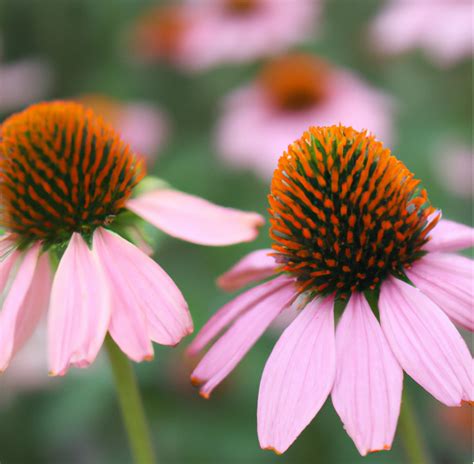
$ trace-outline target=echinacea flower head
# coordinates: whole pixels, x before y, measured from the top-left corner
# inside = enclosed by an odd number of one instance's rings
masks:
[[[85,236],[91,235],[97,227],[106,225],[123,209],[134,188],[144,175],[144,170],[128,147],[113,130],[79,105],[56,102],[36,105],[32,110],[14,115],[2,127],[2,155],[0,167],[2,174],[0,193],[2,199],[1,212],[1,225],[20,237],[26,245],[40,240],[46,244],[65,241],[75,232]]]
[[[317,414],[329,395],[347,431],[361,454],[390,449],[399,415],[404,371],[442,403],[451,406],[473,401],[472,356],[452,321],[472,331],[474,327],[472,307],[473,295],[473,261],[451,252],[474,245],[474,231],[470,227],[440,219],[440,213],[431,206],[426,192],[412,173],[373,136],[348,126],[310,127],[281,157],[274,174],[269,195],[272,249],[253,251],[217,281],[222,288],[233,291],[264,279],[268,281],[246,291],[218,311],[196,336],[189,349],[191,354],[199,353],[214,337],[219,337],[193,371],[192,380],[206,397],[230,373],[277,316],[297,312],[276,344],[263,370],[258,401],[258,435],[261,447],[283,453]]]
[[[441,0],[428,4],[423,0],[391,0],[384,5],[372,25],[370,37],[374,48],[382,52],[390,54],[402,53],[415,48],[420,48],[437,64],[445,67],[450,66],[466,58],[472,57],[474,48],[472,22],[472,3],[468,0]]]
[[[317,26],[317,20],[322,2],[303,0],[296,2],[289,2],[276,0],[188,0],[178,6],[170,5],[155,8],[139,18],[135,30],[135,39],[138,54],[146,58],[165,58],[184,70],[201,71],[225,63],[240,63],[284,52],[293,45],[311,36]]]
[[[191,19],[190,14],[183,6],[171,5],[162,5],[154,7],[139,18],[134,28],[133,35],[134,47],[139,56],[146,59],[163,58],[171,61],[185,52],[184,34],[188,28]]]
[[[332,294],[347,298],[351,292],[373,289],[390,274],[402,275],[404,270],[420,257],[429,232],[436,225],[437,219],[429,219],[436,212],[429,203],[426,191],[420,187],[420,181],[378,141],[363,132],[356,132],[351,128],[333,127],[325,130],[311,130],[289,147],[286,156],[281,157],[273,177],[269,199],[272,226],[270,234],[274,241],[273,246],[282,270],[294,276],[301,291],[309,290],[318,294]]]
[[[359,131],[369,126],[385,140],[390,139],[391,127],[392,104],[387,96],[372,88],[351,72],[341,69],[317,56],[303,53],[292,53],[276,57],[268,61],[254,81],[233,92],[225,99],[221,116],[216,129],[216,143],[218,152],[229,165],[242,168],[249,168],[265,179],[270,178],[277,162],[279,154],[287,148],[289,140],[293,140],[311,124],[323,126],[343,120]]]
[[[160,266],[127,240],[140,230],[140,216],[174,236],[197,243],[216,245],[235,243],[253,239],[262,220],[259,215],[221,207],[163,186],[134,197],[134,190],[145,174],[143,164],[114,130],[91,111],[75,103],[61,101],[34,105],[6,120],[0,130],[0,227],[6,231],[0,239],[0,371],[4,370],[14,355],[30,337],[48,307],[48,343],[50,374],[63,375],[70,366],[87,367],[95,358],[108,332],[123,352],[136,362],[153,358],[152,342],[173,346],[192,331],[192,321],[184,298],[172,280]]]

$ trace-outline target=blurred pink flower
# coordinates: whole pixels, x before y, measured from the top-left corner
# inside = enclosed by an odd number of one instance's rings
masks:
[[[147,14],[137,25],[136,32],[137,52],[148,57],[159,56],[167,58],[184,68],[194,70],[203,70],[222,63],[239,63],[278,53],[286,50],[291,46],[311,36],[320,12],[321,1],[303,0],[292,2],[277,0],[189,0],[179,7],[156,8],[152,14]]]
[[[367,129],[381,139],[390,140],[392,133],[392,102],[386,95],[372,88],[351,72],[333,67],[313,55],[294,54],[276,58],[266,66],[256,81],[232,93],[224,103],[224,107],[217,127],[216,140],[218,152],[226,162],[232,166],[252,169],[265,179],[270,178],[279,157],[287,147],[289,140],[294,140],[308,125],[324,125],[341,123],[359,129]]]
[[[9,63],[0,63],[0,112],[9,112],[20,108],[28,104],[44,98],[49,91],[52,83],[52,73],[49,67],[44,61],[34,58],[28,58]]]
[[[399,53],[417,47],[423,48],[430,58],[440,65],[447,66],[472,55],[473,49],[472,0],[438,0],[434,2],[428,2],[424,0],[391,0],[383,9],[372,25],[371,38],[375,48],[383,52],[392,53]]]
[[[13,357],[31,336],[42,316],[48,311],[49,368],[51,375],[64,375],[70,366],[86,367],[94,361],[108,332],[126,356],[136,362],[153,358],[152,342],[174,346],[194,329],[186,302],[174,282],[158,264],[119,234],[123,229],[114,230],[115,217],[126,211],[131,211],[171,235],[194,243],[209,245],[225,245],[253,240],[263,219],[260,215],[218,206],[196,197],[170,189],[153,190],[132,199],[131,192],[142,178],[141,164],[117,134],[90,111],[71,101],[36,104],[2,123],[0,134],[0,223],[7,231],[0,239],[0,371],[5,370]],[[50,259],[60,260],[56,272],[51,269]],[[37,162],[30,164],[26,159],[33,156]]]
[[[104,118],[104,120],[111,124],[121,137],[129,143],[133,151],[138,155],[144,158],[147,164],[151,164],[156,159],[159,150],[165,142],[169,132],[169,123],[167,118],[163,112],[154,106],[145,102],[135,101],[124,103],[102,95],[91,95],[80,96],[77,100],[85,106],[90,108],[97,114]]]
[[[298,313],[279,338],[264,368],[260,385],[257,416],[259,441],[262,448],[283,453],[314,418],[330,394],[345,429],[362,455],[391,447],[399,415],[404,371],[437,399],[450,407],[474,400],[472,358],[464,341],[451,320],[473,332],[473,260],[452,253],[474,245],[474,228],[446,220],[437,223],[438,217],[410,172],[377,141],[349,128],[327,128],[311,128],[281,157],[273,178],[270,198],[273,250],[258,250],[246,256],[217,281],[226,289],[233,290],[266,279],[271,279],[246,291],[217,311],[203,327],[188,348],[189,354],[197,354],[217,338],[192,373],[191,379],[205,398],[224,380],[279,315],[291,310]],[[380,321],[369,303],[368,294],[378,309]],[[345,308],[334,305],[346,302]],[[413,284],[406,283],[405,274]]]
[[[438,181],[442,184],[445,190],[457,196],[467,198],[472,198],[473,194],[474,162],[474,156],[472,149],[455,142],[450,143],[446,143],[444,148],[438,153],[434,155],[434,162],[433,164]]]

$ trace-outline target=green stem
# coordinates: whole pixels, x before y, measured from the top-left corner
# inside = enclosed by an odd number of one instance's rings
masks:
[[[403,395],[403,399],[402,404],[399,422],[399,430],[408,459],[411,464],[430,464],[431,461],[424,447],[419,425],[415,416],[409,397],[405,391]]]
[[[118,398],[124,423],[135,464],[153,464],[156,462],[150,435],[140,394],[132,366],[129,360],[121,351],[109,335],[107,337],[105,343],[112,369],[116,386]]]

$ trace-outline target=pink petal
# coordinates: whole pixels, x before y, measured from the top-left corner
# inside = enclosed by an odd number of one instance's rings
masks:
[[[112,232],[99,228],[94,235],[94,246],[107,272],[110,284],[113,301],[113,307],[110,333],[121,349],[133,359],[138,360],[150,358],[153,352],[149,340],[166,345],[176,345],[185,336],[192,332],[193,328],[192,320],[183,296],[172,280],[159,265],[131,243]]]
[[[413,283],[426,295],[432,300],[456,323],[470,331],[474,331],[474,310],[473,306],[474,296],[474,287],[473,283],[474,271],[474,262],[470,259],[455,254],[435,253],[428,253],[425,257],[414,263],[411,269],[406,270],[406,274]]]
[[[391,277],[382,284],[379,301],[380,314],[382,328],[395,356],[405,371],[417,382],[436,398],[448,406],[459,406],[462,401],[473,397],[472,359],[466,344],[452,323],[442,310],[420,291],[414,287],[393,277]]]
[[[363,294],[354,293],[348,303],[338,325],[336,333],[337,371],[332,396],[333,404],[343,423],[345,429],[356,445],[361,455],[376,451],[390,449],[394,436],[399,415],[403,382],[403,372],[393,354],[378,322]]]
[[[259,214],[244,212],[234,209],[218,206],[198,197],[172,190],[160,189],[148,193],[138,198],[129,200],[126,207],[144,219],[172,236],[194,243],[205,245],[219,246],[251,241],[258,235],[258,228],[263,225],[264,220]]]
[[[295,290],[292,281],[279,288],[257,303],[236,321],[227,331],[209,350],[192,373],[192,381],[196,384],[205,384],[200,388],[200,393],[207,398],[215,387],[231,372],[259,338],[279,313],[285,308],[290,305],[295,295]]]
[[[277,290],[291,281],[287,276],[280,276],[256,287],[248,290],[229,302],[217,311],[207,322],[199,332],[187,349],[188,355],[195,355],[198,353],[227,326],[235,320],[240,315],[263,301]]]
[[[14,354],[19,350],[31,335],[44,309],[43,292],[32,297],[32,292],[38,291],[38,280],[42,277],[35,272],[44,270],[44,264],[38,265],[40,246],[36,244],[23,254],[17,252],[11,253],[0,265],[0,275],[2,295],[5,298],[0,313],[0,371],[5,370]],[[32,298],[38,297],[37,304],[33,304]]]
[[[424,248],[428,251],[435,252],[450,252],[473,247],[474,245],[474,229],[469,226],[445,219],[442,219],[433,229],[430,234],[430,238],[431,238]]]
[[[258,434],[261,448],[271,449],[280,454],[286,450],[313,419],[326,400],[332,388],[336,369],[336,357],[334,327],[334,301],[331,296],[324,301],[313,300],[300,313],[290,326],[285,330],[276,344],[265,366],[260,386],[258,405]]]
[[[96,357],[102,344],[109,325],[111,309],[110,305],[109,290],[95,250],[91,251],[80,234],[74,233],[60,262],[53,282],[48,323],[49,363],[51,375],[64,375],[70,366],[85,367],[92,363]]]
[[[231,292],[236,291],[252,283],[260,281],[275,274],[277,266],[274,257],[269,255],[274,251],[270,249],[263,249],[254,251],[247,255],[239,261],[228,271],[219,277],[217,283],[223,290]]]

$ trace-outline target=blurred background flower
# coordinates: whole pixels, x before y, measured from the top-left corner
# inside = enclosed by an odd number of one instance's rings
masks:
[[[441,185],[445,190],[453,195],[461,198],[472,199],[473,192],[474,164],[474,153],[468,146],[458,141],[453,140],[442,143],[437,152],[433,154],[434,158],[433,168]]]
[[[298,136],[311,125],[329,125],[342,122],[357,129],[367,129],[381,140],[390,140],[392,131],[392,103],[388,96],[366,84],[354,73],[336,67],[314,55],[306,54],[292,54],[279,57],[267,63],[254,82],[234,91],[226,99],[221,117],[217,129],[217,150],[230,165],[253,169],[265,179],[269,179],[275,168],[280,155]]]
[[[98,94],[119,104],[120,109],[139,101],[164,114],[171,131],[151,156],[157,155],[155,163],[148,166],[149,173],[166,179],[176,188],[233,208],[266,213],[269,169],[256,171],[254,158],[260,157],[260,152],[244,153],[240,164],[230,164],[217,148],[216,132],[228,107],[228,95],[261,81],[262,71],[273,57],[297,52],[323,60],[331,70],[355,76],[360,85],[391,103],[382,107],[392,137],[391,149],[428,188],[433,205],[443,210],[443,216],[465,223],[472,223],[472,196],[454,193],[460,174],[452,176],[437,167],[439,159],[452,157],[451,140],[472,153],[472,59],[469,53],[442,68],[417,51],[382,56],[370,34],[371,24],[391,1],[363,0],[353,7],[345,0],[309,1],[308,28],[292,23],[293,12],[282,27],[284,38],[293,33],[295,39],[236,62],[221,52],[225,40],[233,55],[239,55],[247,35],[241,35],[231,44],[220,26],[206,46],[217,48],[219,61],[213,61],[207,56],[198,72],[189,73],[179,49],[181,30],[188,26],[155,11],[167,6],[193,12],[191,20],[204,8],[212,18],[221,18],[223,9],[199,2],[144,0],[70,0],[3,0],[0,4],[0,27],[3,39],[2,67],[31,57],[47,65],[53,78],[48,92],[31,98],[66,98]],[[145,363],[137,368],[155,443],[163,464],[304,464],[312,462],[343,464],[406,464],[403,446],[396,438],[391,452],[360,458],[329,402],[287,454],[279,457],[259,449],[256,433],[255,405],[262,368],[281,330],[270,330],[208,403],[197,396],[187,380],[193,366],[183,362],[185,345],[172,351],[156,346],[157,363]],[[104,364],[96,369],[78,372],[61,382],[50,381],[56,388],[18,390],[14,400],[2,404],[0,443],[2,463],[129,463],[124,434],[116,407],[111,374]],[[181,288],[192,313],[197,331],[229,297],[217,288],[214,279],[246,253],[269,245],[266,229],[254,243],[237,245],[224,250],[197,246],[164,235],[154,229],[150,231],[158,243],[152,253]],[[434,419],[445,406],[435,407],[418,386],[406,378],[403,389],[412,396],[433,462],[446,464],[471,461],[471,443],[446,432],[446,423]],[[164,55],[157,56],[152,47],[154,30],[140,42],[135,32],[146,20],[166,22]],[[3,83],[0,70],[0,122],[17,108],[3,106]],[[448,19],[433,31],[448,29],[455,35],[458,24]],[[300,0],[274,1],[285,7],[303,4]],[[434,5],[422,1],[427,22]],[[20,94],[27,95],[33,87],[24,85]],[[471,4],[471,0],[456,0],[450,4]],[[386,40],[400,38],[387,30]],[[139,54],[150,46],[147,60]],[[353,113],[340,116],[348,124]],[[381,138],[376,128],[362,125]],[[293,142],[292,138],[280,142],[285,146]],[[241,143],[236,134],[231,145]]]
[[[322,1],[301,0],[297,2],[276,0],[188,0],[179,6],[175,5],[152,9],[141,17],[135,27],[135,45],[138,54],[150,58],[167,58],[186,69],[195,70],[203,70],[219,64],[232,63],[236,64],[278,53],[310,36],[314,30]]]
[[[389,0],[388,4],[383,8],[373,25],[372,38],[375,47],[381,51],[388,53],[398,53],[415,48],[422,48],[433,61],[442,66],[448,66],[462,59],[472,55],[474,44],[473,40],[472,9],[472,3],[468,0],[440,0],[428,3],[424,0]]]
[[[0,112],[12,111],[20,108],[27,104],[48,96],[53,84],[53,77],[52,72],[48,64],[43,60],[36,57],[20,58],[10,62],[5,62],[3,55],[3,48],[2,39],[0,35]]]

